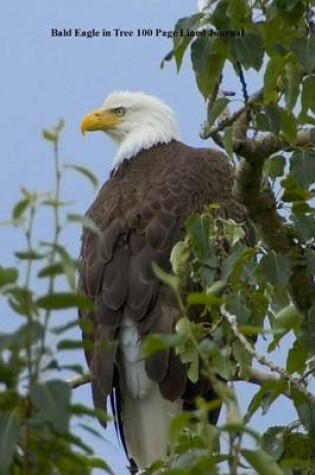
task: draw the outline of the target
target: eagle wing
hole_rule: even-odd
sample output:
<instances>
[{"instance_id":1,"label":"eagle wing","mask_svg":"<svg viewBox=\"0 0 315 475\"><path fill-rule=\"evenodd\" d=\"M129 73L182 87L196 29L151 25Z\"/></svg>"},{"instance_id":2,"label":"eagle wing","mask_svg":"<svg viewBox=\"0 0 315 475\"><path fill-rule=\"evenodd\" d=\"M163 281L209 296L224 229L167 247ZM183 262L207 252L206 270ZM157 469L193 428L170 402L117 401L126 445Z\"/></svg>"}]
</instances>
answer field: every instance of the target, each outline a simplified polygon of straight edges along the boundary
<instances>
[{"instance_id":1,"label":"eagle wing","mask_svg":"<svg viewBox=\"0 0 315 475\"><path fill-rule=\"evenodd\" d=\"M116 388L119 392L120 355L117 341L124 322L132 322L141 338L151 333L168 334L173 331L178 313L172 292L156 278L152 270L153 261L166 271L170 271L170 253L176 242L183 237L183 223L190 213L202 211L205 205L217 202L220 206L220 214L240 222L246 220L244 210L232 196L232 171L225 156L219 152L206 149L195 149L173 140L170 144L158 145L140 153L130 161L125 161L103 186L87 214L101 230L100 236L87 229L83 232L79 286L81 291L95 302L95 311L82 312L87 359L92 375L92 390L95 407L105 409L107 396ZM158 383L163 397L171 401L182 398L187 408L191 407L195 394L213 395L211 388L203 380L194 385L188 380L185 367L175 354L174 349L153 354L144 362L147 376Z\"/></svg>"}]
</instances>

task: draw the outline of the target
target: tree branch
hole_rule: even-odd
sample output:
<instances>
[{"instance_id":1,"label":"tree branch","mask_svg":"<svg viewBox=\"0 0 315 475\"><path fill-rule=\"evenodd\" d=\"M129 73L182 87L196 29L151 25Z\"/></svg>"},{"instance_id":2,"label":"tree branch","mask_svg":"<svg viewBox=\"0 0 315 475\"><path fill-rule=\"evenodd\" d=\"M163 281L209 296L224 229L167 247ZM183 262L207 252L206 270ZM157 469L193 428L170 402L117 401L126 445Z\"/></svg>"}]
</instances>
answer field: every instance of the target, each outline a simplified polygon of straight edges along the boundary
<instances>
[{"instance_id":1,"label":"tree branch","mask_svg":"<svg viewBox=\"0 0 315 475\"><path fill-rule=\"evenodd\" d=\"M230 313L223 307L221 309L221 314L229 324L232 331L235 336L240 342L246 351L262 365L266 367L271 371L276 373L298 391L305 396L315 405L315 398L305 387L300 381L291 376L288 372L271 361L267 360L265 356L259 354L252 345L240 331L238 326L236 317ZM255 384L261 385L268 381L278 381L277 377L270 377L259 372L254 371L252 375L252 379L248 379ZM291 398L289 391L285 395Z\"/></svg>"},{"instance_id":2,"label":"tree branch","mask_svg":"<svg viewBox=\"0 0 315 475\"><path fill-rule=\"evenodd\" d=\"M262 172L265 158L279 149L280 144L283 148L283 142L275 136L268 136L255 140L250 141L247 139L241 142L247 146L241 150L242 156L236 172L233 192L238 201L245 206L262 239L268 248L280 253L292 256L293 272L290 282L290 293L293 300L302 313L306 314L315 301L315 285L308 271L303 258L303 249L291 240L283 219L277 212L277 202L270 188L262 187ZM298 141L299 145L304 145L315 139L315 128L301 133Z\"/></svg>"},{"instance_id":3,"label":"tree branch","mask_svg":"<svg viewBox=\"0 0 315 475\"><path fill-rule=\"evenodd\" d=\"M200 137L205 140L211 137L211 138L226 128L232 125L243 115L247 115L247 111L258 101L262 99L263 95L263 88L252 95L245 106L241 108L237 111L223 119L218 125L210 128L205 127L203 131L201 132Z\"/></svg>"},{"instance_id":4,"label":"tree branch","mask_svg":"<svg viewBox=\"0 0 315 475\"><path fill-rule=\"evenodd\" d=\"M311 128L307 130L302 130L297 133L296 141L293 145L281 138L271 133L267 133L256 139L251 138L251 139L246 138L239 140L233 140L233 146L234 152L247 159L256 160L258 156L260 160L264 159L281 150L287 151L294 150L299 147L315 146L315 128Z\"/></svg>"},{"instance_id":5,"label":"tree branch","mask_svg":"<svg viewBox=\"0 0 315 475\"><path fill-rule=\"evenodd\" d=\"M66 382L72 390L91 382L91 376L90 372L85 374L73 377L68 380L66 380Z\"/></svg>"},{"instance_id":6,"label":"tree branch","mask_svg":"<svg viewBox=\"0 0 315 475\"><path fill-rule=\"evenodd\" d=\"M270 373L263 372L253 368L248 368L249 374L248 379L241 378L239 374L237 373L232 377L231 381L240 381L249 382L258 386L262 386L266 383L271 382L279 382L280 378ZM82 386L91 383L91 373L86 373L86 374L74 377L66 380L66 382L72 390ZM289 391L284 391L282 394L291 400L291 396Z\"/></svg>"},{"instance_id":7,"label":"tree branch","mask_svg":"<svg viewBox=\"0 0 315 475\"><path fill-rule=\"evenodd\" d=\"M267 383L276 383L280 381L280 378L270 373L260 371L256 369L252 368L248 368L249 372L248 382L249 382L255 385L262 386ZM293 399L292 398L289 391L286 390L282 392L282 396L283 395L289 399ZM244 381L244 378L240 378L237 374L235 377L236 382L237 381Z\"/></svg>"}]
</instances>

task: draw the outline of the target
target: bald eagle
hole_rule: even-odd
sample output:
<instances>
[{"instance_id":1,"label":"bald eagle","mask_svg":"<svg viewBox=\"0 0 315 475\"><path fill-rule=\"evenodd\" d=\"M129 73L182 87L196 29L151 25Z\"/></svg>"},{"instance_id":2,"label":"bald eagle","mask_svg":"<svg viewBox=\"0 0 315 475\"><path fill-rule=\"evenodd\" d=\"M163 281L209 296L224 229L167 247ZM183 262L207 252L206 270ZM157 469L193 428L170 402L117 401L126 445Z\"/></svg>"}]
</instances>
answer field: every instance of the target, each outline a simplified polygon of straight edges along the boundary
<instances>
[{"instance_id":1,"label":"bald eagle","mask_svg":"<svg viewBox=\"0 0 315 475\"><path fill-rule=\"evenodd\" d=\"M149 334L169 334L173 332L179 313L174 297L170 289L159 281L152 270L152 262L156 263L167 272L171 272L170 255L176 242L183 238L185 220L192 213L201 212L206 205L217 202L220 206L220 214L240 222L246 220L245 211L232 195L232 171L225 155L219 151L190 147L180 141L178 129L172 110L159 99L139 92L114 92L106 99L102 107L86 115L81 122L81 131L103 131L115 141L118 147L110 177L105 183L87 213L102 232L98 235L86 228L83 233L80 273L80 290L95 303L95 310L81 314L91 327L84 331L84 337L89 343L86 351L87 361L90 369L93 400L96 408L106 409L106 400L110 397L117 428L129 459L134 467L143 468L166 455L168 429L170 418L184 410L193 410L196 395L201 395L208 400L216 397L209 382L202 378L194 385L187 377L187 370L172 348L142 359L139 352L141 341ZM210 415L212 422L216 422L218 412Z\"/></svg>"}]
</instances>

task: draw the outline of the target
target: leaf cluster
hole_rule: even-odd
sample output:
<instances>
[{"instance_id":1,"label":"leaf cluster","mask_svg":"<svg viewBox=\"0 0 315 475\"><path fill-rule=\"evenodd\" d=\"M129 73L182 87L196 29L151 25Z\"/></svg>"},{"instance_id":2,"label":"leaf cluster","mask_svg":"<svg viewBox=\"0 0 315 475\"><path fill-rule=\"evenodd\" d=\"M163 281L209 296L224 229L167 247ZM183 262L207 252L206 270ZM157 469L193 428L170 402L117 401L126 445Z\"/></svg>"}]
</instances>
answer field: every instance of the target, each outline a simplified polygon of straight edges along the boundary
<instances>
[{"instance_id":1,"label":"leaf cluster","mask_svg":"<svg viewBox=\"0 0 315 475\"><path fill-rule=\"evenodd\" d=\"M61 199L61 186L64 173L69 169L78 172L95 186L98 182L91 172L83 167L71 164L61 165L59 157L59 143L64 124L62 120L56 127L43 131L43 138L51 143L53 149L55 184L53 191L39 194L22 188L22 197L13 207L11 218L5 225L10 226L24 235L26 247L15 252L16 267L0 267L0 295L6 307L6 330L0 332L0 381L2 388L0 403L0 474L91 474L95 467L111 474L107 463L94 456L93 449L75 434L74 423L90 434L99 435L90 425L90 419L95 417L94 411L86 407L73 403L70 386L64 379L68 373L83 375L81 364L67 363L62 351L82 348L82 343L69 338L72 329L80 324L66 311L92 308L92 302L76 292L76 274L78 262L63 245L62 236L65 229L73 223L78 223L98 232L95 224L83 216L66 211L69 205ZM45 242L37 238L42 211L52 219L47 227L53 231ZM9 315L13 324L8 324Z\"/></svg>"}]
</instances>

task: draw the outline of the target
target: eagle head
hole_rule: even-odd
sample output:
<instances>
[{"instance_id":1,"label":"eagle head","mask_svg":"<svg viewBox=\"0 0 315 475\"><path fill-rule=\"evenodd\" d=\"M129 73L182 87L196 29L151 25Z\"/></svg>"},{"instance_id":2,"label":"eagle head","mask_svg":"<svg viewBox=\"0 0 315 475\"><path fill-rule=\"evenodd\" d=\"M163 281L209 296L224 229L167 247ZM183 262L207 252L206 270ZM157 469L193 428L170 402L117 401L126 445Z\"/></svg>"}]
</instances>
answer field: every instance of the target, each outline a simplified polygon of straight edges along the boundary
<instances>
[{"instance_id":1,"label":"eagle head","mask_svg":"<svg viewBox=\"0 0 315 475\"><path fill-rule=\"evenodd\" d=\"M138 154L141 150L145 150L160 143L167 143L173 140L179 140L179 134L177 124L172 110L161 100L153 96L140 92L121 91L112 93L107 97L101 108L95 110L85 115L81 123L81 130L83 134L88 131L102 131L108 134L118 145L118 151L115 157L114 164L116 168L124 159L129 159Z\"/></svg>"}]
</instances>

